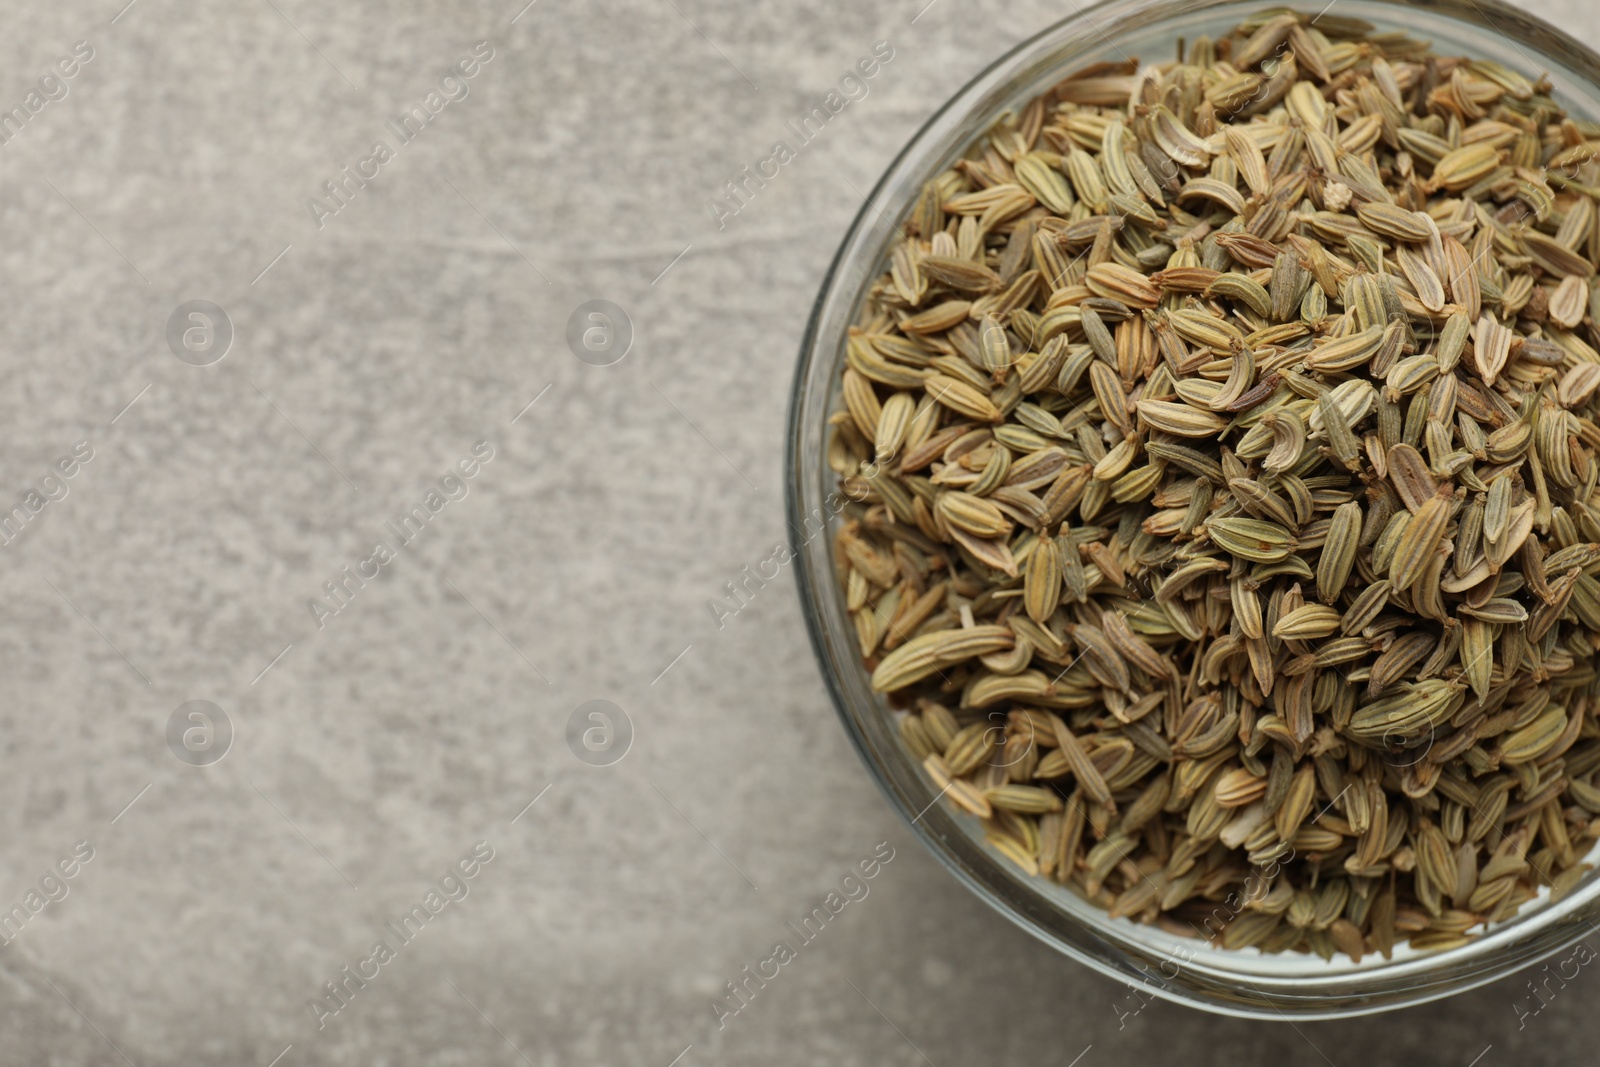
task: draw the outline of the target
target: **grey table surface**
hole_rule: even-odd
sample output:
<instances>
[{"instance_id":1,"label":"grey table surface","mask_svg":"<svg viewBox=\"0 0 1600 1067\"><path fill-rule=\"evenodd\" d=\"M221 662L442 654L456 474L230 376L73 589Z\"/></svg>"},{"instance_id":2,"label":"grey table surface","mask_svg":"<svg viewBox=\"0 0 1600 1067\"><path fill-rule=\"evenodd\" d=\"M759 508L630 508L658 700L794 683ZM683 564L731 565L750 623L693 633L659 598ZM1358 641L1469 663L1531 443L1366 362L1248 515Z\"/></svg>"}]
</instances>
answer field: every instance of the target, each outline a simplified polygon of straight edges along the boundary
<instances>
[{"instance_id":1,"label":"grey table surface","mask_svg":"<svg viewBox=\"0 0 1600 1067\"><path fill-rule=\"evenodd\" d=\"M796 344L821 276L866 190L931 110L1004 49L1074 9L1070 0L739 3L729 0L311 3L306 0L15 0L0 15L0 110L20 108L0 149L0 499L37 511L0 545L0 912L14 917L0 948L0 1061L9 1064L839 1064L1140 1063L1561 1063L1593 1052L1599 979L1586 972L1519 1027L1526 977L1377 1019L1293 1025L1227 1020L1158 1001L1133 1014L1124 989L1041 945L969 896L913 838L860 768L827 702L787 570L730 618L709 606L727 582L782 542L782 431ZM707 202L882 40L894 56L840 115L735 216L716 219ZM852 905L734 1017L712 1006L881 842L894 856ZM575 308L612 300L632 321L632 347L610 367L579 361L564 338ZM624 708L634 736L623 760L590 767L567 742L574 711L592 699ZM1581 0L1529 5L1594 44L1600 23ZM385 927L420 903L430 920L408 941ZM388 122L432 102L428 124L403 141ZM429 523L405 544L385 525L417 507ZM175 311L194 299L220 305L210 324ZM186 363L166 338L193 325ZM350 589L337 613L324 582Z\"/></svg>"}]
</instances>

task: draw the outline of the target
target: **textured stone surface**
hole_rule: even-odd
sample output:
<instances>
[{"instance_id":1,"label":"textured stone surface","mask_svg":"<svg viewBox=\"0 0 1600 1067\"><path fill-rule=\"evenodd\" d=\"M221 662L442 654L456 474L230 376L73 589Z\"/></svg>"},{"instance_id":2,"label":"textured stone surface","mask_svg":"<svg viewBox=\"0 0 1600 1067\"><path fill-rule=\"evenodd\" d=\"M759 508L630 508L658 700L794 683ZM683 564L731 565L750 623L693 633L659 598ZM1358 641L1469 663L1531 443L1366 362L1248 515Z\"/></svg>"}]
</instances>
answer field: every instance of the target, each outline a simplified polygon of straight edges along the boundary
<instances>
[{"instance_id":1,"label":"textured stone surface","mask_svg":"<svg viewBox=\"0 0 1600 1067\"><path fill-rule=\"evenodd\" d=\"M970 897L917 845L865 776L827 705L787 573L719 631L706 600L781 538L782 425L796 344L819 280L864 192L931 109L1002 51L1071 6L941 0L912 24L920 3L668 1L394 3L224 2L20 0L0 15L0 106L11 107L81 38L95 55L1 152L0 498L19 498L80 440L94 455L13 542L1 547L0 904L9 910L82 840L94 856L0 953L0 1017L7 1064L269 1064L353 1064L673 1063L813 1064L1057 1062L1147 1063L1182 1047L1189 1063L1449 1063L1569 1063L1600 1039L1587 972L1518 1032L1520 979L1382 1019L1291 1026L1223 1020L1163 1003L1119 1019L1123 990L1035 942ZM882 39L896 52L859 100L720 231L704 202ZM871 889L721 1031L709 1005L880 841L897 851ZM307 1004L479 840L494 859L322 1029ZM320 629L306 605L483 439L495 454L417 538ZM385 126L485 38L495 53L452 103L319 230L305 204L323 183L396 138ZM222 304L237 331L227 358L204 368L179 362L163 340L168 314L191 298ZM621 304L636 328L628 357L603 369L576 360L563 341L569 313L596 297ZM632 718L633 750L613 767L586 767L566 745L568 716L589 699L612 700ZM186 700L215 701L236 730L224 760L191 768L167 750L168 717ZM1593 43L1600 27L1585 4L1532 4Z\"/></svg>"}]
</instances>

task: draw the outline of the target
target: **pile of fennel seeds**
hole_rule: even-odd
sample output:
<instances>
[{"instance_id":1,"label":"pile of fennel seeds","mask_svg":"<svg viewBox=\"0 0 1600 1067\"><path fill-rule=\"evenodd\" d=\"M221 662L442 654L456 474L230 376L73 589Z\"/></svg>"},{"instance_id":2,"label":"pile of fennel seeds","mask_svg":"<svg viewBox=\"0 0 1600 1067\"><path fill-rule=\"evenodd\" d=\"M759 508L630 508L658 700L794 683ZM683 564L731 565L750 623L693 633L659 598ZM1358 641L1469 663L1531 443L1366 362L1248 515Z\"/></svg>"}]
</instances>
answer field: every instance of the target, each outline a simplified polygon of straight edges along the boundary
<instances>
[{"instance_id":1,"label":"pile of fennel seeds","mask_svg":"<svg viewBox=\"0 0 1600 1067\"><path fill-rule=\"evenodd\" d=\"M834 540L836 566L872 683L898 711L902 738L946 800L980 819L992 848L1028 874L1057 881L1111 913L1233 948L1362 955L1456 946L1541 893L1573 888L1600 829L1600 731L1594 658L1600 646L1600 442L1595 285L1600 127L1566 116L1537 81L1491 61L1434 55L1426 44L1328 14L1316 20L1280 9L1259 14L1224 39L1179 43L1179 62L1086 68L1001 122L921 193L849 339L827 459L851 500Z\"/></svg>"}]
</instances>

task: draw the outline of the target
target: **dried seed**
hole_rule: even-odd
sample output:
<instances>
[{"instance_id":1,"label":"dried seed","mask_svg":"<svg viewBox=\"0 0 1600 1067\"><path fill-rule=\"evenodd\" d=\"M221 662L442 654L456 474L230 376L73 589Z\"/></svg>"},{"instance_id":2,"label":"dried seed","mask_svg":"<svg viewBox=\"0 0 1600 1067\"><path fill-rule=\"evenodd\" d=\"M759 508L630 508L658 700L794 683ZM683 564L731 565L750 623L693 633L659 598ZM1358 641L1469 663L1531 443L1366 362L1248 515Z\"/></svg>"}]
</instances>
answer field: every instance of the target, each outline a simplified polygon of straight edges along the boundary
<instances>
[{"instance_id":1,"label":"dried seed","mask_svg":"<svg viewBox=\"0 0 1600 1067\"><path fill-rule=\"evenodd\" d=\"M1425 309L1431 312L1441 312L1446 304L1447 296L1443 283L1425 258L1402 245L1396 251L1397 262L1416 293L1418 300Z\"/></svg>"},{"instance_id":2,"label":"dried seed","mask_svg":"<svg viewBox=\"0 0 1600 1067\"><path fill-rule=\"evenodd\" d=\"M1384 202L1357 204L1356 213L1363 224L1377 233L1403 241L1414 242L1428 241L1433 231L1430 226L1415 212Z\"/></svg>"},{"instance_id":3,"label":"dried seed","mask_svg":"<svg viewBox=\"0 0 1600 1067\"><path fill-rule=\"evenodd\" d=\"M1062 578L1061 557L1054 538L1042 534L1028 558L1025 575L1025 609L1028 617L1042 624L1048 621L1060 601Z\"/></svg>"},{"instance_id":4,"label":"dried seed","mask_svg":"<svg viewBox=\"0 0 1600 1067\"><path fill-rule=\"evenodd\" d=\"M1154 428L1183 437L1212 437L1229 424L1214 413L1181 403L1141 400L1135 404L1140 418Z\"/></svg>"},{"instance_id":5,"label":"dried seed","mask_svg":"<svg viewBox=\"0 0 1600 1067\"><path fill-rule=\"evenodd\" d=\"M1182 165L1197 167L1205 166L1210 158L1210 150L1205 140L1197 136L1164 106L1158 105L1150 110L1151 132L1155 143L1169 158Z\"/></svg>"},{"instance_id":6,"label":"dried seed","mask_svg":"<svg viewBox=\"0 0 1600 1067\"><path fill-rule=\"evenodd\" d=\"M1309 295L1310 277L1294 254L1289 252L1279 252L1273 262L1270 288L1271 316L1273 320L1282 322L1290 319L1303 298Z\"/></svg>"},{"instance_id":7,"label":"dried seed","mask_svg":"<svg viewBox=\"0 0 1600 1067\"><path fill-rule=\"evenodd\" d=\"M1493 144L1477 143L1455 149L1445 154L1433 168L1432 187L1455 191L1467 188L1491 172L1499 164L1499 155Z\"/></svg>"},{"instance_id":8,"label":"dried seed","mask_svg":"<svg viewBox=\"0 0 1600 1067\"><path fill-rule=\"evenodd\" d=\"M1010 342L1005 329L991 316L985 316L980 329L980 351L983 367L992 374L1001 374L1014 363Z\"/></svg>"},{"instance_id":9,"label":"dried seed","mask_svg":"<svg viewBox=\"0 0 1600 1067\"><path fill-rule=\"evenodd\" d=\"M935 374L926 379L925 386L929 396L953 411L981 421L990 422L1000 422L1003 416L992 400L966 382L943 375Z\"/></svg>"},{"instance_id":10,"label":"dried seed","mask_svg":"<svg viewBox=\"0 0 1600 1067\"><path fill-rule=\"evenodd\" d=\"M1260 424L1272 432L1273 448L1262 461L1265 468L1274 472L1283 472L1297 466L1307 442L1307 431L1304 422L1290 410L1271 411L1263 417Z\"/></svg>"},{"instance_id":11,"label":"dried seed","mask_svg":"<svg viewBox=\"0 0 1600 1067\"><path fill-rule=\"evenodd\" d=\"M1556 744L1568 726L1568 716L1564 707L1552 706L1527 725L1506 735L1501 741L1499 748L1499 759L1503 764L1510 765L1529 762L1537 759Z\"/></svg>"},{"instance_id":12,"label":"dried seed","mask_svg":"<svg viewBox=\"0 0 1600 1067\"><path fill-rule=\"evenodd\" d=\"M1134 666L1153 678L1165 678L1171 675L1171 664L1141 637L1129 627L1123 615L1116 612L1106 611L1101 614L1101 629L1114 648Z\"/></svg>"},{"instance_id":13,"label":"dried seed","mask_svg":"<svg viewBox=\"0 0 1600 1067\"><path fill-rule=\"evenodd\" d=\"M1232 364L1228 378L1221 389L1208 401L1207 406L1218 412L1229 410L1248 392L1254 380L1255 372L1254 356L1251 348L1240 345Z\"/></svg>"},{"instance_id":14,"label":"dried seed","mask_svg":"<svg viewBox=\"0 0 1600 1067\"><path fill-rule=\"evenodd\" d=\"M1258 315L1267 316L1272 308L1271 299L1263 286L1246 275L1235 272L1227 272L1217 276L1206 290L1206 295L1223 297L1242 303Z\"/></svg>"},{"instance_id":15,"label":"dried seed","mask_svg":"<svg viewBox=\"0 0 1600 1067\"><path fill-rule=\"evenodd\" d=\"M1322 605L1313 604L1300 607L1282 617L1272 631L1275 637L1293 640L1306 640L1329 636L1337 631L1341 620L1341 614L1335 609Z\"/></svg>"},{"instance_id":16,"label":"dried seed","mask_svg":"<svg viewBox=\"0 0 1600 1067\"><path fill-rule=\"evenodd\" d=\"M1569 330L1577 327L1589 309L1590 299L1590 287L1581 276L1570 274L1563 278L1549 298L1548 305L1548 317Z\"/></svg>"},{"instance_id":17,"label":"dried seed","mask_svg":"<svg viewBox=\"0 0 1600 1067\"><path fill-rule=\"evenodd\" d=\"M1126 432L1132 428L1128 409L1128 398L1115 371L1110 365L1097 361L1089 367L1091 384L1103 415L1110 423ZM1176 408L1184 405L1168 405Z\"/></svg>"},{"instance_id":18,"label":"dried seed","mask_svg":"<svg viewBox=\"0 0 1600 1067\"><path fill-rule=\"evenodd\" d=\"M954 256L928 255L921 260L921 269L929 278L960 291L981 293L1000 289L1003 284L998 274L981 264Z\"/></svg>"},{"instance_id":19,"label":"dried seed","mask_svg":"<svg viewBox=\"0 0 1600 1067\"><path fill-rule=\"evenodd\" d=\"M1080 788L1096 803L1114 810L1115 806L1111 792L1097 766L1089 757L1076 737L1060 719L1055 719L1055 728L1057 744Z\"/></svg>"},{"instance_id":20,"label":"dried seed","mask_svg":"<svg viewBox=\"0 0 1600 1067\"><path fill-rule=\"evenodd\" d=\"M1319 558L1316 575L1318 594L1325 604L1330 604L1337 600L1344 588L1354 564L1359 544L1361 517L1360 505L1355 501L1349 501L1335 509Z\"/></svg>"},{"instance_id":21,"label":"dried seed","mask_svg":"<svg viewBox=\"0 0 1600 1067\"><path fill-rule=\"evenodd\" d=\"M937 500L938 510L945 521L978 537L990 538L1008 534L1012 528L1012 522L991 501L965 492L952 491L940 494Z\"/></svg>"},{"instance_id":22,"label":"dried seed","mask_svg":"<svg viewBox=\"0 0 1600 1067\"><path fill-rule=\"evenodd\" d=\"M1451 500L1448 490L1442 490L1418 508L1397 538L1389 574L1394 590L1405 591L1421 576L1424 567L1438 549L1451 515Z\"/></svg>"},{"instance_id":23,"label":"dried seed","mask_svg":"<svg viewBox=\"0 0 1600 1067\"><path fill-rule=\"evenodd\" d=\"M897 392L883 403L874 434L874 452L877 463L885 463L896 455L909 430L911 421L916 409L916 401L909 393Z\"/></svg>"},{"instance_id":24,"label":"dried seed","mask_svg":"<svg viewBox=\"0 0 1600 1067\"><path fill-rule=\"evenodd\" d=\"M1474 362L1485 383L1492 385L1507 362L1512 336L1511 331L1488 316L1479 319L1474 331Z\"/></svg>"},{"instance_id":25,"label":"dried seed","mask_svg":"<svg viewBox=\"0 0 1600 1067\"><path fill-rule=\"evenodd\" d=\"M1038 154L1029 154L1016 161L1014 168L1018 183L1048 209L1058 215L1065 215L1071 211L1076 201L1069 185L1060 172L1050 165Z\"/></svg>"},{"instance_id":26,"label":"dried seed","mask_svg":"<svg viewBox=\"0 0 1600 1067\"><path fill-rule=\"evenodd\" d=\"M883 658L871 677L874 691L885 692L902 689L946 667L977 656L1009 649L1014 643L1014 637L1008 628L1001 626L977 626L962 630L944 630L915 637Z\"/></svg>"},{"instance_id":27,"label":"dried seed","mask_svg":"<svg viewBox=\"0 0 1600 1067\"><path fill-rule=\"evenodd\" d=\"M1305 365L1314 370L1325 372L1347 371L1368 362L1376 351L1383 338L1383 327L1372 326L1355 334L1318 345L1305 360Z\"/></svg>"},{"instance_id":28,"label":"dried seed","mask_svg":"<svg viewBox=\"0 0 1600 1067\"><path fill-rule=\"evenodd\" d=\"M1297 542L1281 525L1254 519L1234 519L1220 518L1208 521L1206 528L1212 540L1225 550L1239 557L1261 563L1273 563L1286 558Z\"/></svg>"},{"instance_id":29,"label":"dried seed","mask_svg":"<svg viewBox=\"0 0 1600 1067\"><path fill-rule=\"evenodd\" d=\"M1600 363L1579 363L1568 370L1561 380L1558 389L1558 396L1563 406L1570 409L1584 405L1594 396L1596 389L1600 387Z\"/></svg>"},{"instance_id":30,"label":"dried seed","mask_svg":"<svg viewBox=\"0 0 1600 1067\"><path fill-rule=\"evenodd\" d=\"M1389 449L1386 454L1389 478L1404 505L1414 513L1438 492L1438 484L1429 471L1421 455L1411 445L1401 442Z\"/></svg>"},{"instance_id":31,"label":"dried seed","mask_svg":"<svg viewBox=\"0 0 1600 1067\"><path fill-rule=\"evenodd\" d=\"M1009 784L984 791L984 796L995 809L1035 815L1062 810L1063 805L1059 796L1052 790L1034 786Z\"/></svg>"},{"instance_id":32,"label":"dried seed","mask_svg":"<svg viewBox=\"0 0 1600 1067\"><path fill-rule=\"evenodd\" d=\"M1526 229L1520 235L1522 246L1535 264L1554 276L1586 279L1594 277L1596 270L1593 262L1569 249L1558 241L1532 229Z\"/></svg>"},{"instance_id":33,"label":"dried seed","mask_svg":"<svg viewBox=\"0 0 1600 1067\"><path fill-rule=\"evenodd\" d=\"M1153 308L1159 303L1161 292L1144 275L1119 263L1106 262L1097 264L1089 268L1085 281L1091 291L1098 295L1117 299L1133 307Z\"/></svg>"},{"instance_id":34,"label":"dried seed","mask_svg":"<svg viewBox=\"0 0 1600 1067\"><path fill-rule=\"evenodd\" d=\"M1271 178L1267 169L1266 161L1256 140L1238 127L1229 125L1223 129L1230 156L1238 167L1241 175L1252 194L1259 196L1268 192L1271 187Z\"/></svg>"}]
</instances>

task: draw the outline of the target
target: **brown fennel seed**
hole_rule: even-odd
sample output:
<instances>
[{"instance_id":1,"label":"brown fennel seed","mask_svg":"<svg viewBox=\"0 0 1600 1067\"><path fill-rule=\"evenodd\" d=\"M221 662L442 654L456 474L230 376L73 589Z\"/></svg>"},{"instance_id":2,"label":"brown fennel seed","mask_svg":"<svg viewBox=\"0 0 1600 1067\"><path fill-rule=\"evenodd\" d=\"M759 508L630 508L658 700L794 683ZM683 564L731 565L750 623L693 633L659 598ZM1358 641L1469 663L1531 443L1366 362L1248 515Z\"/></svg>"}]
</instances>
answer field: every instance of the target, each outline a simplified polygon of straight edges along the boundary
<instances>
[{"instance_id":1,"label":"brown fennel seed","mask_svg":"<svg viewBox=\"0 0 1600 1067\"><path fill-rule=\"evenodd\" d=\"M1361 958L1459 945L1540 894L1576 886L1600 829L1600 489L1600 334L1594 326L1600 126L1561 113L1546 81L1487 60L1432 55L1425 44L1345 18L1273 11L1149 66L1102 65L1068 78L926 185L848 342L827 457L845 499L833 549L858 644L910 754L1003 863L1066 887L1120 920L1192 927L1222 913L1221 946Z\"/></svg>"}]
</instances>

